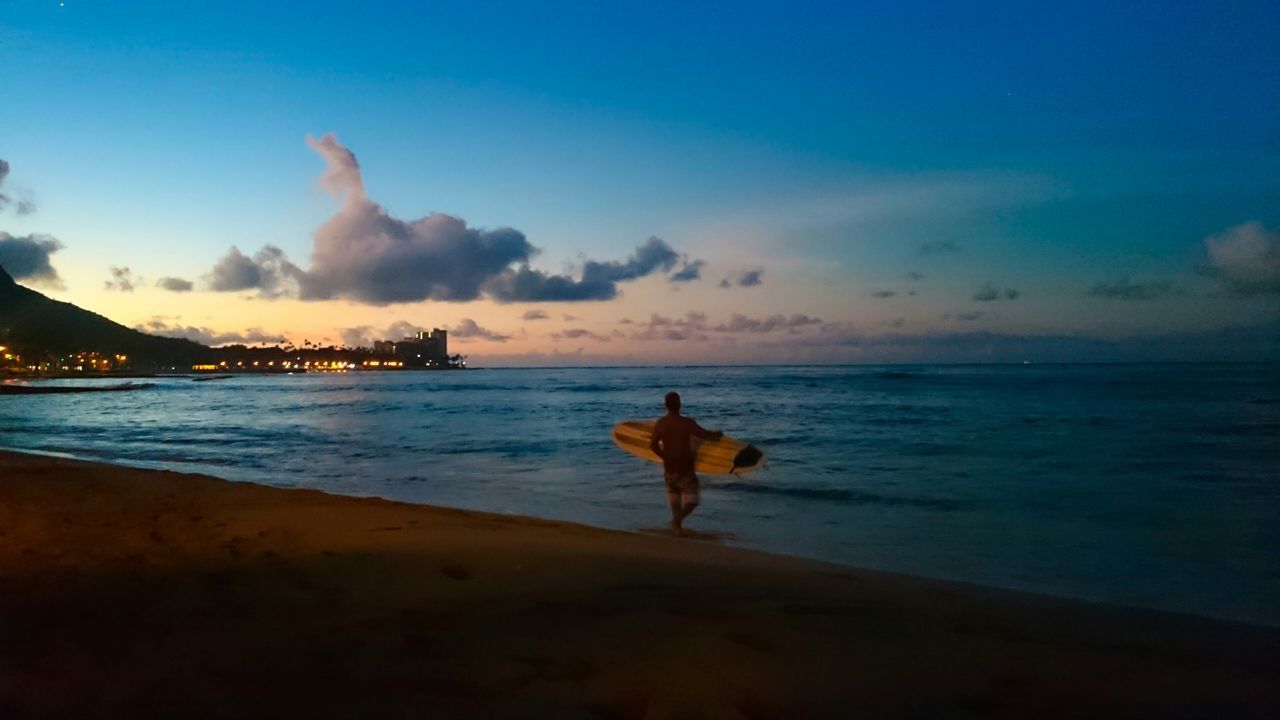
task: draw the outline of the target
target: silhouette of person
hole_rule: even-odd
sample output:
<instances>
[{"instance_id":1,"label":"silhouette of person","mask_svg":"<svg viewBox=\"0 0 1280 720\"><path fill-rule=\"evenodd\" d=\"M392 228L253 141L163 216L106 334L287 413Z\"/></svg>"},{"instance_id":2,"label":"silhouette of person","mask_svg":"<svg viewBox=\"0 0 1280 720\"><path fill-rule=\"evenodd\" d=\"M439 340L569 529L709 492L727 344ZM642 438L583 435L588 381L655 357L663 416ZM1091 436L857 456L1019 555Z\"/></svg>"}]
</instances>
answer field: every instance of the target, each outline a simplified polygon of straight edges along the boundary
<instances>
[{"instance_id":1,"label":"silhouette of person","mask_svg":"<svg viewBox=\"0 0 1280 720\"><path fill-rule=\"evenodd\" d=\"M652 434L650 445L651 450L663 460L665 485L672 514L671 529L677 533L683 532L682 523L694 510L699 503L699 481L695 473L695 454L692 442L694 437L706 440L717 440L723 437L723 432L703 429L694 419L680 415L681 399L677 392L669 392L665 397L666 415L656 421Z\"/></svg>"}]
</instances>

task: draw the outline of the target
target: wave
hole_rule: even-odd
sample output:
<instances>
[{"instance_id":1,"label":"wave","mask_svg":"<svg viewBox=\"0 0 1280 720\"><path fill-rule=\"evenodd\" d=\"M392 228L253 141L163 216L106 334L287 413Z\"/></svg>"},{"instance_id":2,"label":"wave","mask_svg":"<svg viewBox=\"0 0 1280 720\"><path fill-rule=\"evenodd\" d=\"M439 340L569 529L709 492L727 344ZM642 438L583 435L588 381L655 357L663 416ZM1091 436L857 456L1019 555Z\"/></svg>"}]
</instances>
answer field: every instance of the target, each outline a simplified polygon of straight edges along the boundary
<instances>
[{"instance_id":1,"label":"wave","mask_svg":"<svg viewBox=\"0 0 1280 720\"><path fill-rule=\"evenodd\" d=\"M845 505L875 505L917 507L943 511L952 511L962 509L965 504L954 499L934 497L910 497L886 495L854 489L799 485L778 486L738 481L731 481L727 483L714 485L719 489L735 492L797 498L835 503Z\"/></svg>"},{"instance_id":2,"label":"wave","mask_svg":"<svg viewBox=\"0 0 1280 720\"><path fill-rule=\"evenodd\" d=\"M590 393L613 392L626 391L632 389L624 384L613 385L593 384L588 383L579 385L569 385L553 388L554 392L583 393Z\"/></svg>"},{"instance_id":3,"label":"wave","mask_svg":"<svg viewBox=\"0 0 1280 720\"><path fill-rule=\"evenodd\" d=\"M1280 435L1280 422L1264 422L1249 423L1225 423L1218 425L1208 425L1200 428L1200 432L1213 436L1251 436L1274 437Z\"/></svg>"},{"instance_id":4,"label":"wave","mask_svg":"<svg viewBox=\"0 0 1280 720\"><path fill-rule=\"evenodd\" d=\"M902 446L902 452L907 455L928 457L965 454L969 449L959 444L924 441L906 442Z\"/></svg>"}]
</instances>

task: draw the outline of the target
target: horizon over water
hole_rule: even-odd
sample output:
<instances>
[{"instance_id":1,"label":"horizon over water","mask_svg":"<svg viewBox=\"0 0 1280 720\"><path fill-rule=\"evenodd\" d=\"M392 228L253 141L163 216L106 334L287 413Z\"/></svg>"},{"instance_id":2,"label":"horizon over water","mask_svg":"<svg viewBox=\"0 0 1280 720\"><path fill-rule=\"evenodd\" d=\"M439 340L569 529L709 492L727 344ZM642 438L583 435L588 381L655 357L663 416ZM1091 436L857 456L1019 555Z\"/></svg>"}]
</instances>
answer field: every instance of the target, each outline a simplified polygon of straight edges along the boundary
<instances>
[{"instance_id":1,"label":"horizon over water","mask_svg":"<svg viewBox=\"0 0 1280 720\"><path fill-rule=\"evenodd\" d=\"M0 397L0 446L292 487L573 521L624 530L660 527L669 519L659 467L623 453L609 439L616 421L659 417L665 391L680 391L687 413L705 426L757 444L769 456L765 469L740 477L703 477L703 502L687 526L726 535L732 544L864 567L1280 626L1280 370L1275 363L1169 364L705 366L481 369L467 371L237 376L211 383L160 377L155 388L136 392Z\"/></svg>"}]
</instances>

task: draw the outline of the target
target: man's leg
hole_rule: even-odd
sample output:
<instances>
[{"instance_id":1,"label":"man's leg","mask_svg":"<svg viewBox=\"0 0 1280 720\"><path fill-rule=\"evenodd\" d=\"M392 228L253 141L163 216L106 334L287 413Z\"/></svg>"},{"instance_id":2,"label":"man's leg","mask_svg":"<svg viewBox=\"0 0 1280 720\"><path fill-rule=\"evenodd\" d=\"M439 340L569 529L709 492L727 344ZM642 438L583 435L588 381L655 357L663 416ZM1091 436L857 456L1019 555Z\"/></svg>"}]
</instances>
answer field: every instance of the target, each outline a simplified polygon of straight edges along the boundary
<instances>
[{"instance_id":1,"label":"man's leg","mask_svg":"<svg viewBox=\"0 0 1280 720\"><path fill-rule=\"evenodd\" d=\"M690 501L686 495L685 498L681 502L681 508L679 518L678 526L695 510L698 505L697 500Z\"/></svg>"},{"instance_id":2,"label":"man's leg","mask_svg":"<svg viewBox=\"0 0 1280 720\"><path fill-rule=\"evenodd\" d=\"M683 520L689 516L696 508L700 502L699 482L695 474L685 478L681 488L680 500L681 508L677 528L682 527Z\"/></svg>"},{"instance_id":3,"label":"man's leg","mask_svg":"<svg viewBox=\"0 0 1280 720\"><path fill-rule=\"evenodd\" d=\"M679 492L674 492L668 491L668 499L672 514L670 525L673 530L679 531L681 528L681 522L685 516L681 496Z\"/></svg>"}]
</instances>

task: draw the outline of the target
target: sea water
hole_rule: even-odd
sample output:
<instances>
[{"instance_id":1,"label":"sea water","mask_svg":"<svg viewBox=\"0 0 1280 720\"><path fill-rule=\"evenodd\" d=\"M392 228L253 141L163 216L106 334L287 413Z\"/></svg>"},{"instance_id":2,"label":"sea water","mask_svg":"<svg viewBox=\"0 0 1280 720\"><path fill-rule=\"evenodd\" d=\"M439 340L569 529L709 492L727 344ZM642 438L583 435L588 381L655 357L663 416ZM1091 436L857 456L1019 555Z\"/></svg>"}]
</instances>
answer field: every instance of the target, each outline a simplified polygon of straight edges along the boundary
<instances>
[{"instance_id":1,"label":"sea water","mask_svg":"<svg viewBox=\"0 0 1280 720\"><path fill-rule=\"evenodd\" d=\"M688 524L742 546L912 574L1280 625L1280 366L1262 364L575 368L241 376L199 384L187 378L158 379L154 388L135 392L0 397L0 445L133 465L206 473L235 480L574 521L630 531L661 526L669 519L659 467L625 454L612 444L609 430L621 419L658 417L666 391L681 391L687 413L704 425L756 443L769 457L765 469L740 477L704 478L703 503Z\"/></svg>"}]
</instances>

